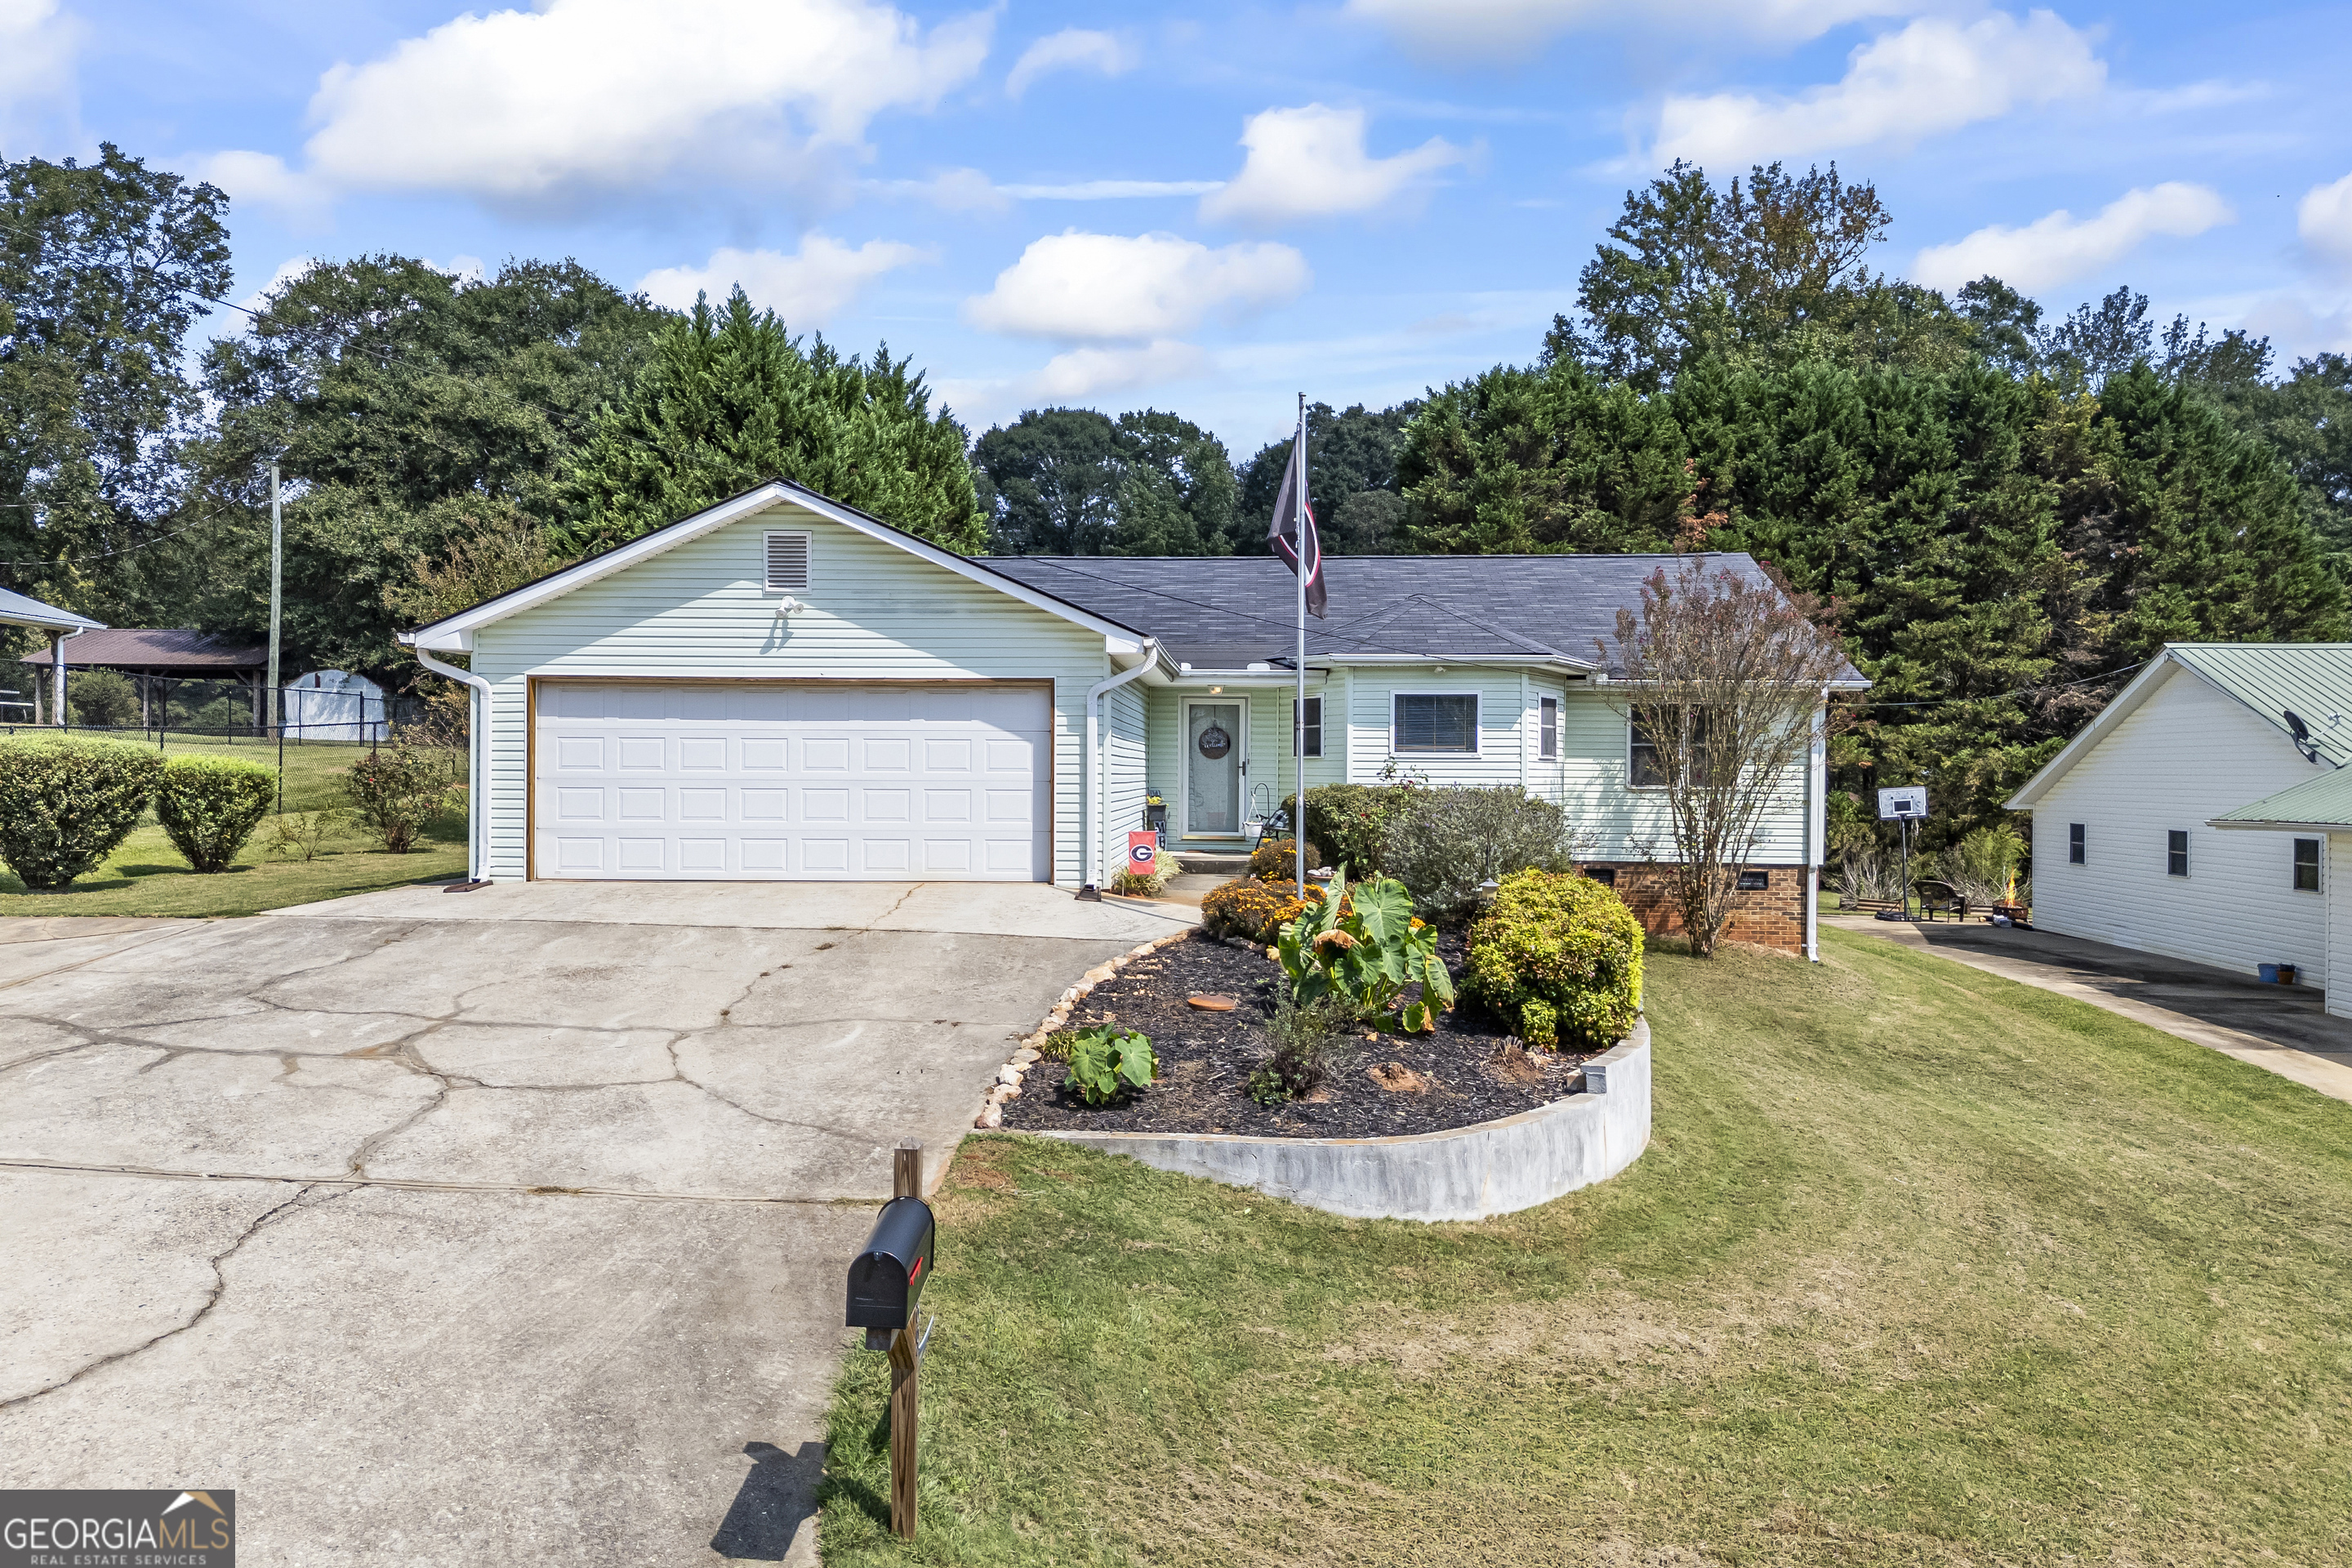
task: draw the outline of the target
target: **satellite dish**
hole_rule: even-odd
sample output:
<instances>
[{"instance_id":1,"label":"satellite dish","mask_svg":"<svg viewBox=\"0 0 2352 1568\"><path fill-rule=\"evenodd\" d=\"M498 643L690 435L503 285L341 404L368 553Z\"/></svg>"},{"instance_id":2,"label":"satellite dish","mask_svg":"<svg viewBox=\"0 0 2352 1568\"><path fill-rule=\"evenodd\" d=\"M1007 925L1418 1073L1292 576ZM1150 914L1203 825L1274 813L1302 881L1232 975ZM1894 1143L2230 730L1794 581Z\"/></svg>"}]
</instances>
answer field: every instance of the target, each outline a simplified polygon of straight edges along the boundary
<instances>
[{"instance_id":1,"label":"satellite dish","mask_svg":"<svg viewBox=\"0 0 2352 1568\"><path fill-rule=\"evenodd\" d=\"M2297 749L2308 761L2316 763L2322 759L2312 742L2307 726L2305 721L2291 710L2284 710L2283 715L2289 728Z\"/></svg>"}]
</instances>

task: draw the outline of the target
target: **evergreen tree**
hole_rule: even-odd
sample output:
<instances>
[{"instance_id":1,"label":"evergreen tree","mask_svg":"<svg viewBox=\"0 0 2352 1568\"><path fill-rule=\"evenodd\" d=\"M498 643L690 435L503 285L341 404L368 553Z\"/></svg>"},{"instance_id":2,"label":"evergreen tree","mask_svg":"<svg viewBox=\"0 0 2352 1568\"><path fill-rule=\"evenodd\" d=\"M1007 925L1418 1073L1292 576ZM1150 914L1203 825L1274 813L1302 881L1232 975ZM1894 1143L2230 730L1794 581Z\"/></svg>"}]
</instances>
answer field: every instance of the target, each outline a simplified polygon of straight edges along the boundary
<instances>
[{"instance_id":1,"label":"evergreen tree","mask_svg":"<svg viewBox=\"0 0 2352 1568\"><path fill-rule=\"evenodd\" d=\"M1405 426L1422 405L1415 400L1375 411L1360 403L1336 412L1329 404L1314 403L1307 409L1309 489L1326 550L1334 554L1390 552L1402 548L1402 507L1389 499L1398 495L1397 454ZM1293 439L1287 437L1265 445L1242 469L1235 511L1234 550L1244 553L1269 553L1268 532L1283 472L1289 462Z\"/></svg>"},{"instance_id":2,"label":"evergreen tree","mask_svg":"<svg viewBox=\"0 0 2352 1568\"><path fill-rule=\"evenodd\" d=\"M756 311L739 287L718 310L700 297L690 313L665 325L642 368L618 400L603 411L570 468L561 544L573 553L611 548L773 478L788 479L953 550L976 553L987 540L965 454L965 433L945 410L932 415L924 378L881 347L870 363L840 354L820 336L805 341L791 336L772 311Z\"/></svg>"}]
</instances>

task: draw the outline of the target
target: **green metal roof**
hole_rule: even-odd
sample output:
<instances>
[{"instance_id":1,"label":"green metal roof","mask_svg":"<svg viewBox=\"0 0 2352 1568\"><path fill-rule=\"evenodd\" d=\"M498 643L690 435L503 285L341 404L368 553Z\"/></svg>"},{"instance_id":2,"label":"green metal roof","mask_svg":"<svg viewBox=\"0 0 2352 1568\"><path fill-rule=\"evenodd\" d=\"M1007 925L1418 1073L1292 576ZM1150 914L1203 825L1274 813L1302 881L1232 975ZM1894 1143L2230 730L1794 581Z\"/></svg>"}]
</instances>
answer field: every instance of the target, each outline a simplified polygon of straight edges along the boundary
<instances>
[{"instance_id":1,"label":"green metal roof","mask_svg":"<svg viewBox=\"0 0 2352 1568\"><path fill-rule=\"evenodd\" d=\"M2352 762L2352 643L2273 644L2171 644L2165 650L2182 664L2241 701L2284 732L2291 732L2284 714L2291 710L2305 721L2313 744L2322 756L2340 767Z\"/></svg>"},{"instance_id":2,"label":"green metal roof","mask_svg":"<svg viewBox=\"0 0 2352 1568\"><path fill-rule=\"evenodd\" d=\"M2315 827L2352 829L2352 769L2337 768L2210 820L2212 826L2248 828Z\"/></svg>"}]
</instances>

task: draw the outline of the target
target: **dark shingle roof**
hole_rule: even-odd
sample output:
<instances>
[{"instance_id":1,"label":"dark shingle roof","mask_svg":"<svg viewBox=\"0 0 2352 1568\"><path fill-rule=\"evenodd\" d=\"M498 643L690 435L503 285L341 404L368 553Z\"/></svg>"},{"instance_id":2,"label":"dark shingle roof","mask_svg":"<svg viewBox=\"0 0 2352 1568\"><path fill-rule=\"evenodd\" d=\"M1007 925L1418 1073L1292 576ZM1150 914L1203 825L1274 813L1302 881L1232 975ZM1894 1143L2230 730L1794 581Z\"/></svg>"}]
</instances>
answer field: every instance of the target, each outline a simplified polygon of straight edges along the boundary
<instances>
[{"instance_id":1,"label":"dark shingle roof","mask_svg":"<svg viewBox=\"0 0 2352 1568\"><path fill-rule=\"evenodd\" d=\"M1327 556L1328 619L1308 618L1308 657L1402 654L1455 659L1558 658L1590 666L1605 663L1595 638L1607 644L1605 666L1616 671L1615 621L1619 607L1638 608L1641 583L1662 567L1674 572L1695 559L1761 584L1765 574L1745 552L1698 555ZM1159 639L1172 659L1207 670L1288 659L1294 649L1295 590L1289 571L1273 556L1192 558L1015 556L985 558L990 568Z\"/></svg>"},{"instance_id":2,"label":"dark shingle roof","mask_svg":"<svg viewBox=\"0 0 2352 1568\"><path fill-rule=\"evenodd\" d=\"M68 667L184 672L236 672L266 668L268 653L263 646L244 646L211 634L184 629L113 628L87 632L66 640L62 646ZM25 662L47 664L50 655L46 648L28 656Z\"/></svg>"}]
</instances>

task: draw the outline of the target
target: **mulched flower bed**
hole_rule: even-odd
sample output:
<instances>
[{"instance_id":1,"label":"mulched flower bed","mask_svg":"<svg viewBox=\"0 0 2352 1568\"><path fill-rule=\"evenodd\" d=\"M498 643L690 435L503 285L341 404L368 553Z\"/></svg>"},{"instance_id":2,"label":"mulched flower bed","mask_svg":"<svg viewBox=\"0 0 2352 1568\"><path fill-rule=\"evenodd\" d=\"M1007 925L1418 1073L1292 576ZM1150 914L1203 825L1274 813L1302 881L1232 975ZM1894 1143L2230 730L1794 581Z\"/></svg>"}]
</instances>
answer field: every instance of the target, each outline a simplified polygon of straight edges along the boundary
<instances>
[{"instance_id":1,"label":"mulched flower bed","mask_svg":"<svg viewBox=\"0 0 2352 1568\"><path fill-rule=\"evenodd\" d=\"M1095 989L1073 1015L1074 1027L1111 1020L1148 1035L1162 1065L1159 1082L1100 1110L1087 1108L1064 1090L1065 1065L1042 1059L1028 1072L1023 1094L1003 1106L1003 1126L1021 1130L1193 1132L1318 1138L1384 1136L1448 1130L1529 1110L1575 1091L1583 1054L1518 1050L1505 1026L1465 1003L1441 1016L1432 1035L1358 1032L1327 1086L1307 1099L1263 1108L1247 1096L1244 1085L1273 1049L1265 1030L1283 973L1275 959L1198 933L1137 961ZM1238 1005L1227 1014L1196 1010L1186 1000L1193 993L1232 996ZM1441 937L1440 954L1458 976L1464 951L1460 934ZM1373 1069L1409 1087L1385 1088Z\"/></svg>"}]
</instances>

